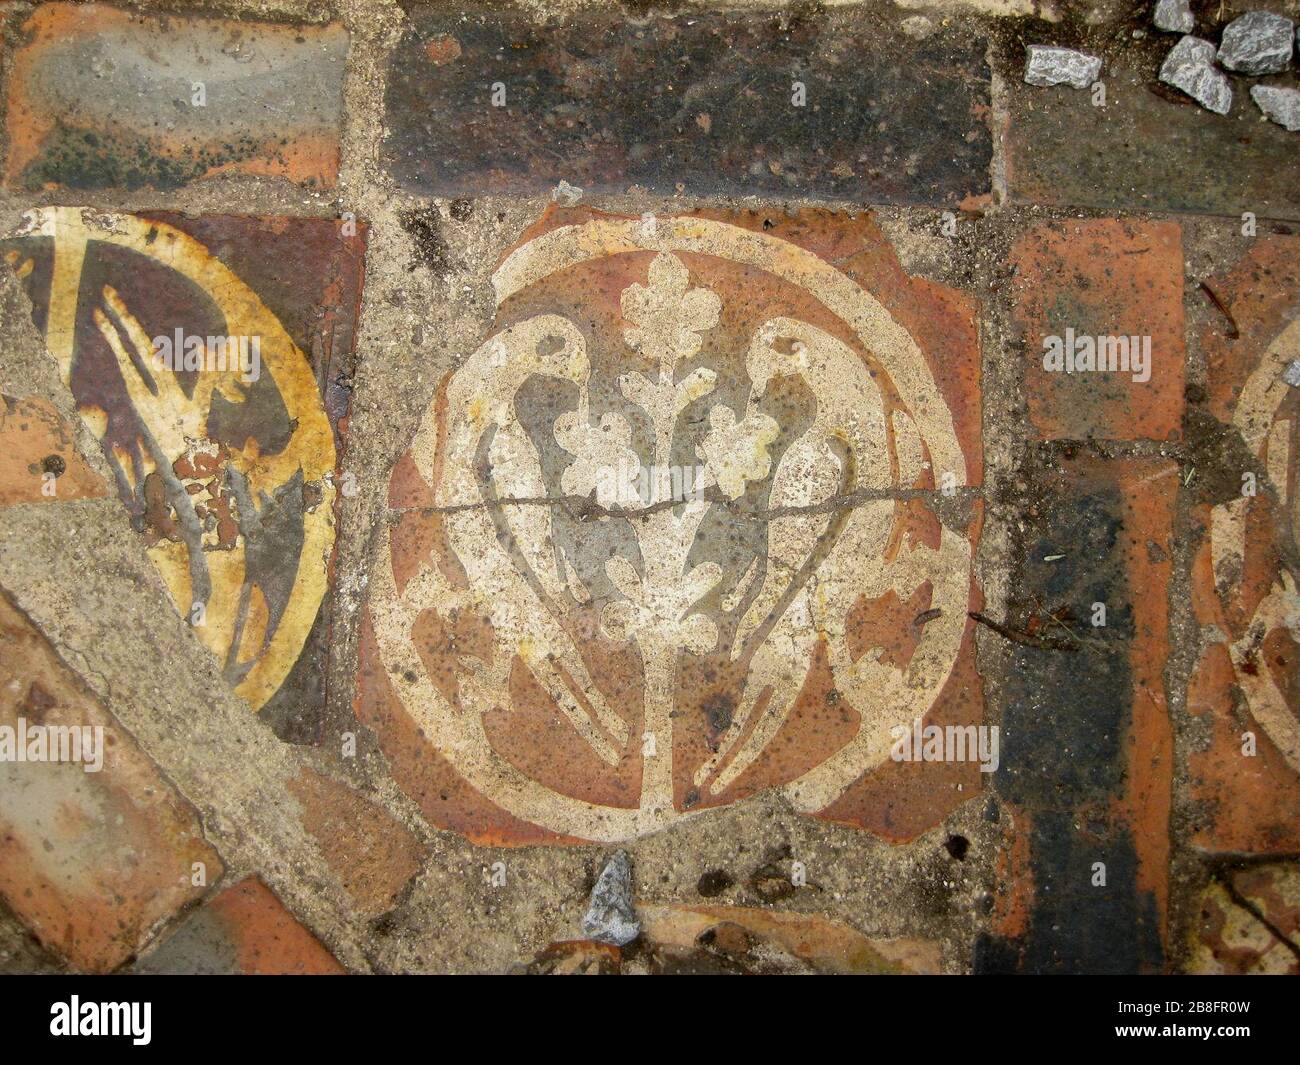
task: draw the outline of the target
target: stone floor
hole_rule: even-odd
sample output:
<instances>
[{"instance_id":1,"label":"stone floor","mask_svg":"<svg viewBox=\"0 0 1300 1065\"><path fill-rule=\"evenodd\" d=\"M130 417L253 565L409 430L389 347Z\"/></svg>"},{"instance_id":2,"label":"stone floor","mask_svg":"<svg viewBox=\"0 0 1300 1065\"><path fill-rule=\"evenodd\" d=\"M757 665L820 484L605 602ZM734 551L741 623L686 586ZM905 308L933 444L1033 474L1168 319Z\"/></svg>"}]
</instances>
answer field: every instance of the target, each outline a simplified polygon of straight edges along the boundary
<instances>
[{"instance_id":1,"label":"stone floor","mask_svg":"<svg viewBox=\"0 0 1300 1065\"><path fill-rule=\"evenodd\" d=\"M1173 44L1142 5L1064 0L954 0L820 4L526 0L517 7L387 0L142 0L129 6L0 2L0 878L0 972L497 972L1300 973L1300 134L1264 117L1250 87L1300 88L1300 71L1223 73L1234 101L1219 115L1159 79ZM1103 64L1080 88L1025 83L1026 47L1037 43L1082 50ZM1194 35L1217 44L1230 21L1258 6L1297 19L1296 0L1194 0Z\"/></svg>"}]
</instances>

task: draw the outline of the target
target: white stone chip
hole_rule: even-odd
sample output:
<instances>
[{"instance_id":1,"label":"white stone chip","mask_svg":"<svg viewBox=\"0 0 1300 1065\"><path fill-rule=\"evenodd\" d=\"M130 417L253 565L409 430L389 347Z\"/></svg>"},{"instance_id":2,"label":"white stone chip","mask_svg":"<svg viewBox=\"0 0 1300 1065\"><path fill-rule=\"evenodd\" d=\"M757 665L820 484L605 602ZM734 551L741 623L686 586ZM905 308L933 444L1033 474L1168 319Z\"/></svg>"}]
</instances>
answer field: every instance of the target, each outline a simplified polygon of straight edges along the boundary
<instances>
[{"instance_id":1,"label":"white stone chip","mask_svg":"<svg viewBox=\"0 0 1300 1065\"><path fill-rule=\"evenodd\" d=\"M625 851L619 850L611 858L602 871L591 894L588 908L582 919L582 932L590 939L619 946L625 945L637 937L641 930L633 902L632 868L630 859Z\"/></svg>"},{"instance_id":2,"label":"white stone chip","mask_svg":"<svg viewBox=\"0 0 1300 1065\"><path fill-rule=\"evenodd\" d=\"M1102 69L1102 59L1070 49L1052 46L1029 45L1024 81L1029 84L1043 87L1064 84L1075 88L1086 89L1096 81Z\"/></svg>"},{"instance_id":3,"label":"white stone chip","mask_svg":"<svg viewBox=\"0 0 1300 1065\"><path fill-rule=\"evenodd\" d=\"M1189 0L1158 0L1153 13L1153 22L1158 29L1168 32L1189 33L1194 29L1195 19L1190 9Z\"/></svg>"},{"instance_id":4,"label":"white stone chip","mask_svg":"<svg viewBox=\"0 0 1300 1065\"><path fill-rule=\"evenodd\" d=\"M1251 11L1235 19L1224 28L1218 53L1219 62L1228 69L1245 74L1261 74L1281 72L1287 68L1291 60L1295 27L1292 21L1280 15L1263 11Z\"/></svg>"},{"instance_id":5,"label":"white stone chip","mask_svg":"<svg viewBox=\"0 0 1300 1065\"><path fill-rule=\"evenodd\" d=\"M1213 43L1191 36L1184 36L1169 53L1160 70L1159 77L1161 81L1181 90L1207 109L1220 114L1228 114L1232 101L1232 90L1226 76L1212 65L1216 51Z\"/></svg>"},{"instance_id":6,"label":"white stone chip","mask_svg":"<svg viewBox=\"0 0 1300 1065\"><path fill-rule=\"evenodd\" d=\"M1251 97L1263 113L1271 120L1291 132L1300 131L1300 89L1255 85L1250 90Z\"/></svg>"}]
</instances>

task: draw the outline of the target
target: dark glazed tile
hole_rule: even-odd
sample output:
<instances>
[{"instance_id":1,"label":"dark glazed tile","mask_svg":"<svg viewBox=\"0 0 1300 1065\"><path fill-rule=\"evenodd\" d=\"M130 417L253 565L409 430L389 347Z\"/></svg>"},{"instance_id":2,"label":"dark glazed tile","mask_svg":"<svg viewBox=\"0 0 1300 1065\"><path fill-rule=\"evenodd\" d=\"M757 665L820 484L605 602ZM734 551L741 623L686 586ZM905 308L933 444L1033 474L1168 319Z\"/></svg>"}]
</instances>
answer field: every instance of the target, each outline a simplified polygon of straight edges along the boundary
<instances>
[{"instance_id":1,"label":"dark glazed tile","mask_svg":"<svg viewBox=\"0 0 1300 1065\"><path fill-rule=\"evenodd\" d=\"M1102 78L1107 90L1105 107L1093 106L1091 92L1063 87L1039 88L1023 83L1024 55L1018 44L1004 44L1000 65L1008 89L1010 114L1006 135L1006 169L1009 194L1014 201L1117 210L1234 214L1249 211L1263 217L1300 219L1300 137L1262 118L1247 90L1260 79L1233 77L1234 98L1229 115L1212 114L1157 81L1161 60L1176 38L1156 33L1143 41L1107 48Z\"/></svg>"},{"instance_id":2,"label":"dark glazed tile","mask_svg":"<svg viewBox=\"0 0 1300 1065\"><path fill-rule=\"evenodd\" d=\"M389 65L385 158L398 181L412 191L446 196L538 193L565 181L591 191L623 192L632 185L662 193L787 195L875 203L954 204L989 191L990 136L985 120L990 95L984 41L969 32L939 32L917 41L877 15L697 14L629 20L619 14L582 13L556 25L538 25L525 13L510 10L457 12L414 5L410 26ZM806 106L792 104L796 80L806 87ZM493 106L494 89L504 95L504 106Z\"/></svg>"},{"instance_id":3,"label":"dark glazed tile","mask_svg":"<svg viewBox=\"0 0 1300 1065\"><path fill-rule=\"evenodd\" d=\"M118 491L180 611L220 662L231 687L290 742L314 742L324 707L337 494L353 368L353 344L364 266L365 226L350 236L336 219L163 214L113 215L73 207L34 211L25 233L0 245L31 299L34 319L83 418L99 438ZM240 337L250 355L249 368L161 369L155 358L159 338L172 339L178 330L187 341L197 338L215 354ZM261 359L250 362L254 341Z\"/></svg>"},{"instance_id":4,"label":"dark glazed tile","mask_svg":"<svg viewBox=\"0 0 1300 1065\"><path fill-rule=\"evenodd\" d=\"M1179 469L1166 459L1100 459L1086 455L1070 457L1039 447L1030 458L1033 470L1042 469L1042 501L1024 508L1031 521L1013 574L1006 630L1016 635L1002 718L1005 739L996 783L1004 840L991 934L981 938L974 961L977 971L1109 973L1159 972L1165 965L1174 738L1164 693L1163 672L1169 649L1166 590L1171 572L1172 524ZM1105 626L1093 627L1094 603L1106 605Z\"/></svg>"}]
</instances>

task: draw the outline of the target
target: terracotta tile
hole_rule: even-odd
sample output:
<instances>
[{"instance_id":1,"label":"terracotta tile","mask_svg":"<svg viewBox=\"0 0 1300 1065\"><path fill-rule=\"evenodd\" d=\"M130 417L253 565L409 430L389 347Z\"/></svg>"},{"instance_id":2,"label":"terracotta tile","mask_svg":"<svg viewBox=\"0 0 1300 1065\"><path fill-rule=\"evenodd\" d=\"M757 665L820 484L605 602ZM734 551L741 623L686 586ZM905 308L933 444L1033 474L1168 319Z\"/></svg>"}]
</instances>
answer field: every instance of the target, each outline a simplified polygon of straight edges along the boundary
<instances>
[{"instance_id":1,"label":"terracotta tile","mask_svg":"<svg viewBox=\"0 0 1300 1065\"><path fill-rule=\"evenodd\" d=\"M291 742L312 742L319 736L329 629L329 581L336 527L337 482L353 369L353 340L362 282L365 226L349 236L337 220L223 216L115 215L75 208L47 208L32 212L22 233L3 245L32 302L33 316L84 420L94 431L115 474L117 490L178 608L221 662L231 687ZM210 345L211 369L161 369L154 353L193 344Z\"/></svg>"},{"instance_id":2,"label":"terracotta tile","mask_svg":"<svg viewBox=\"0 0 1300 1065\"><path fill-rule=\"evenodd\" d=\"M974 303L967 296L906 275L874 222L809 211L778 221L755 212L640 219L555 209L528 231L495 272L500 311L488 337L441 389L390 487L391 519L378 550L362 637L357 715L377 732L398 779L434 823L492 844L625 839L655 831L694 813L780 787L800 810L910 839L978 790L978 769L937 764L901 767L890 762L895 733L925 718L974 724L982 714L965 613L978 598L969 566L980 513L979 362ZM908 768L906 794L869 781ZM701 498L683 478L701 466Z\"/></svg>"},{"instance_id":3,"label":"terracotta tile","mask_svg":"<svg viewBox=\"0 0 1300 1065\"><path fill-rule=\"evenodd\" d=\"M423 851L417 839L388 812L349 787L321 774L305 769L288 785L302 808L304 825L363 912L377 915L390 908L407 882L418 873L422 865Z\"/></svg>"},{"instance_id":4,"label":"terracotta tile","mask_svg":"<svg viewBox=\"0 0 1300 1065\"><path fill-rule=\"evenodd\" d=\"M1222 321L1212 321L1201 340L1208 359L1207 399L1210 412L1223 423L1237 452L1224 460L1221 477L1206 488L1217 501L1194 508L1203 536L1193 567L1193 606L1206 641L1189 686L1189 709L1209 723L1209 745L1188 755L1193 797L1201 803L1194 842L1209 852L1290 853L1300 848L1300 726L1296 714L1300 677L1300 650L1286 619L1298 609L1293 564L1296 543L1295 502L1297 487L1296 435L1300 398L1280 377L1291 361L1300 358L1300 327L1297 323L1300 239L1276 236L1260 239L1241 260L1208 283L1233 317L1239 336L1230 339ZM1243 495L1243 474L1256 477L1257 495Z\"/></svg>"},{"instance_id":5,"label":"terracotta tile","mask_svg":"<svg viewBox=\"0 0 1300 1065\"><path fill-rule=\"evenodd\" d=\"M203 863L207 884L221 876L221 860L206 843L195 810L174 791L145 754L8 598L0 594L0 807L0 895L46 947L65 957L77 969L101 972L115 968L143 947L157 927L204 891L193 883L195 863ZM7 743L37 755L53 734L43 730L63 726L90 730L91 745L80 747L81 761L18 761ZM60 754L78 754L78 746L60 747Z\"/></svg>"},{"instance_id":6,"label":"terracotta tile","mask_svg":"<svg viewBox=\"0 0 1300 1065\"><path fill-rule=\"evenodd\" d=\"M211 175L234 172L278 177L313 186L332 187L338 174L343 76L349 38L342 26L285 25L185 16L148 16L97 4L50 3L39 6L23 24L8 81L6 184L12 188L173 188Z\"/></svg>"},{"instance_id":7,"label":"terracotta tile","mask_svg":"<svg viewBox=\"0 0 1300 1065\"><path fill-rule=\"evenodd\" d=\"M1131 219L1075 219L1039 224L1017 239L1010 254L1015 273L1012 296L1025 368L1025 389L1030 419L1041 439L1179 439L1184 402L1185 353L1181 232L1176 222L1148 222ZM1117 338L1133 349L1149 338L1149 361L1130 365L1129 371L1066 371L1044 368L1050 350L1044 344L1053 336L1065 344L1074 338L1084 356L1088 345L1105 343L1117 366L1123 365L1124 348L1111 348L1110 341Z\"/></svg>"},{"instance_id":8,"label":"terracotta tile","mask_svg":"<svg viewBox=\"0 0 1300 1065\"><path fill-rule=\"evenodd\" d=\"M1197 974L1300 974L1300 868L1292 864L1267 864L1236 870L1227 875L1227 883L1213 882L1201 895L1193 929L1188 971Z\"/></svg>"},{"instance_id":9,"label":"terracotta tile","mask_svg":"<svg viewBox=\"0 0 1300 1065\"><path fill-rule=\"evenodd\" d=\"M877 10L867 22L846 11L819 10L809 17L782 12L688 12L628 18L621 12L581 11L539 24L531 11L411 4L403 38L388 64L384 158L397 182L414 191L442 196L545 192L563 180L590 191L626 192L629 186L666 193L800 196L864 203L958 203L990 193L989 74L983 33L936 26L922 41L907 33L900 16Z\"/></svg>"},{"instance_id":10,"label":"terracotta tile","mask_svg":"<svg viewBox=\"0 0 1300 1065\"><path fill-rule=\"evenodd\" d=\"M48 401L35 396L20 399L0 394L0 453L6 457L0 469L0 507L15 504L104 497L108 491L103 479L91 469L76 449L72 430Z\"/></svg>"},{"instance_id":11,"label":"terracotta tile","mask_svg":"<svg viewBox=\"0 0 1300 1065\"><path fill-rule=\"evenodd\" d=\"M259 880L251 877L221 892L209 903L190 917L168 938L136 966L139 972L184 975L341 975L346 972L325 946L286 909L277 897Z\"/></svg>"},{"instance_id":12,"label":"terracotta tile","mask_svg":"<svg viewBox=\"0 0 1300 1065\"><path fill-rule=\"evenodd\" d=\"M1044 448L1025 459L1042 492L1025 510L1027 525L1013 572L1006 631L1017 635L1003 695L1001 766L994 780L1004 832L992 926L977 949L977 971L1064 972L1158 972L1165 969L1174 749L1162 671L1171 651L1166 596L1172 569L1172 524L1179 482L1176 464L1156 458L1104 459L1082 454L1057 458ZM1098 601L1106 606L1106 625L1092 626ZM1097 862L1104 866L1104 884L1097 880Z\"/></svg>"}]
</instances>

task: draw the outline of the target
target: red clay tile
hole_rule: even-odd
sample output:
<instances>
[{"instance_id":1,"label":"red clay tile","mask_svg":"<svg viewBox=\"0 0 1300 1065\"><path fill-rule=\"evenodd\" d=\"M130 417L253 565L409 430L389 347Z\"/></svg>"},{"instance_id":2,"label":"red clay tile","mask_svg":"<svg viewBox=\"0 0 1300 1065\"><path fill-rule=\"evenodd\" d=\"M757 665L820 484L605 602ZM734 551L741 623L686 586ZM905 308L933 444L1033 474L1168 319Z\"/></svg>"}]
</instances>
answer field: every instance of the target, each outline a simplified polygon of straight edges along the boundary
<instances>
[{"instance_id":1,"label":"red clay tile","mask_svg":"<svg viewBox=\"0 0 1300 1065\"><path fill-rule=\"evenodd\" d=\"M363 912L377 914L389 909L406 883L420 871L424 851L416 838L389 813L346 785L304 768L288 787L301 806L304 826L316 841L327 860Z\"/></svg>"},{"instance_id":2,"label":"red clay tile","mask_svg":"<svg viewBox=\"0 0 1300 1065\"><path fill-rule=\"evenodd\" d=\"M1162 675L1170 655L1167 590L1173 567L1173 519L1179 484L1177 465L1161 458L1106 459L1079 453L1044 471L1031 459L1044 490L1042 500L1028 509L1021 566L1011 574L1013 609L1006 628L1056 643L1017 645L1003 692L1002 727L1007 738L997 782L1003 827L988 953L977 966L981 971L1058 972L1160 972L1166 968L1174 758L1173 733ZM1092 604L1100 600L1108 607L1105 627L1091 627ZM1105 866L1105 885L1092 882L1097 861Z\"/></svg>"},{"instance_id":3,"label":"red clay tile","mask_svg":"<svg viewBox=\"0 0 1300 1065\"><path fill-rule=\"evenodd\" d=\"M0 761L0 894L45 945L79 969L99 972L112 970L143 947L157 927L205 890L192 882L199 862L209 884L222 874L221 860L205 841L195 811L166 781L154 765L19 610L0 593L0 749L23 728L29 754L41 751L35 730L64 726L102 728L102 769L86 772L95 763L90 746L81 748L83 762L13 761L12 750Z\"/></svg>"},{"instance_id":4,"label":"red clay tile","mask_svg":"<svg viewBox=\"0 0 1300 1065\"><path fill-rule=\"evenodd\" d=\"M5 457L0 469L0 507L14 504L104 497L108 488L76 450L72 430L48 401L35 396L21 399L0 395L0 451Z\"/></svg>"},{"instance_id":5,"label":"red clay tile","mask_svg":"<svg viewBox=\"0 0 1300 1065\"><path fill-rule=\"evenodd\" d=\"M342 975L346 971L323 944L288 911L279 899L257 878L248 878L225 890L191 916L136 967L147 973L223 975Z\"/></svg>"},{"instance_id":6,"label":"red clay tile","mask_svg":"<svg viewBox=\"0 0 1300 1065\"><path fill-rule=\"evenodd\" d=\"M1189 686L1189 709L1209 722L1209 743L1189 755L1193 796L1203 804L1194 843L1213 852L1284 853L1300 848L1300 720L1300 654L1293 619L1299 606L1291 564L1296 547L1297 454L1295 429L1300 422L1300 393L1280 379L1289 363L1300 358L1300 267L1300 239L1274 236L1260 239L1238 263L1208 284L1231 315L1239 335L1231 339L1223 321L1211 320L1202 339L1208 361L1207 391L1210 410L1245 445L1241 469L1227 469L1220 501L1194 508L1204 536L1193 567L1193 607L1207 640ZM1242 474L1255 475L1259 487L1254 497L1242 494Z\"/></svg>"},{"instance_id":7,"label":"red clay tile","mask_svg":"<svg viewBox=\"0 0 1300 1065\"><path fill-rule=\"evenodd\" d=\"M341 25L305 26L191 17L143 15L97 4L52 3L40 5L21 27L21 45L11 59L5 127L9 142L3 179L10 188L172 188L212 175L233 172L270 176L322 187L333 186L338 172L343 76L349 38Z\"/></svg>"},{"instance_id":8,"label":"red clay tile","mask_svg":"<svg viewBox=\"0 0 1300 1065\"><path fill-rule=\"evenodd\" d=\"M974 723L983 715L965 613L977 599L969 560L978 531L980 454L979 357L974 303L967 296L906 275L873 221L808 211L777 220L756 212L639 219L555 208L528 232L495 272L499 314L491 336L444 385L390 485L391 529L379 549L362 636L358 716L377 730L399 780L434 823L491 843L626 839L777 787L801 809L904 839L927 829L979 787L974 766L891 766L892 731L922 719ZM906 773L907 793L862 781ZM701 468L702 498L689 499L691 470Z\"/></svg>"},{"instance_id":9,"label":"red clay tile","mask_svg":"<svg viewBox=\"0 0 1300 1065\"><path fill-rule=\"evenodd\" d=\"M1177 223L1105 218L1042 223L1019 238L1012 247L1014 318L1019 331L1025 365L1024 387L1031 421L1041 439L1142 439L1171 440L1179 438L1184 402L1185 353L1181 232ZM1045 368L1049 338L1057 338L1063 345L1074 339L1084 357L1088 346L1114 353L1115 365L1122 365L1123 351L1110 341L1149 338L1150 362L1128 372L1087 370L1072 372ZM1149 380L1137 380L1149 372Z\"/></svg>"}]
</instances>

